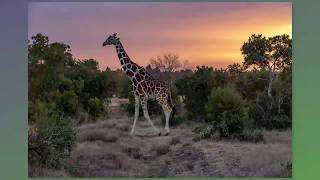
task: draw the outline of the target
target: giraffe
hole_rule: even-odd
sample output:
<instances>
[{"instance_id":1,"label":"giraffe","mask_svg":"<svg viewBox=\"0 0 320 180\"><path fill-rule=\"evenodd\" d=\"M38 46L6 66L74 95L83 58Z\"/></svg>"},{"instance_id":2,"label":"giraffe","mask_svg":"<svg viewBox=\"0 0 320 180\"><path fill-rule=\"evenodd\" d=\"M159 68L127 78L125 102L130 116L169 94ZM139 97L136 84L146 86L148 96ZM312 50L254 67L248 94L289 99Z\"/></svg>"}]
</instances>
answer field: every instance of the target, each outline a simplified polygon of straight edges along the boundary
<instances>
[{"instance_id":1,"label":"giraffe","mask_svg":"<svg viewBox=\"0 0 320 180\"><path fill-rule=\"evenodd\" d=\"M135 130L135 126L139 116L139 109L141 104L144 116L148 121L153 129L157 132L160 137L162 131L159 131L157 127L155 127L152 121L149 116L147 105L147 101L150 99L155 99L162 108L165 115L165 134L163 135L168 135L170 131L169 126L169 119L174 116L175 111L175 107L172 102L171 93L169 84L163 81L153 78L150 73L147 72L146 69L132 61L127 54L120 40L117 36L117 33L112 34L104 41L102 46L111 45L115 46L118 57L122 67L127 76L129 77L132 83L133 88L133 92L135 100L135 108L134 119L131 130L130 134L133 135Z\"/></svg>"}]
</instances>

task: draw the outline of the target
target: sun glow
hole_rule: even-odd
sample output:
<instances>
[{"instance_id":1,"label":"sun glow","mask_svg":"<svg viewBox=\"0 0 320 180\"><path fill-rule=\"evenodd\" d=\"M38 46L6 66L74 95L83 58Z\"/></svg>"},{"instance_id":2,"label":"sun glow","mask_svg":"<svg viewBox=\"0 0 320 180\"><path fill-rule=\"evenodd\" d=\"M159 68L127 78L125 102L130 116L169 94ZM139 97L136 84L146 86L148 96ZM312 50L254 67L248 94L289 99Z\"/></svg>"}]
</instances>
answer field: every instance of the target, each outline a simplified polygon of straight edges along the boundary
<instances>
[{"instance_id":1,"label":"sun glow","mask_svg":"<svg viewBox=\"0 0 320 180\"><path fill-rule=\"evenodd\" d=\"M141 65L146 66L151 58L169 52L178 54L182 60L187 59L192 66L207 65L218 67L225 67L231 63L242 62L242 56L240 50L241 45L253 34L262 34L266 37L283 34L289 34L292 38L292 12L291 3L172 3L164 3L49 3L33 3L29 4L28 25L29 39L38 32L48 36L51 42L63 42L71 46L74 57L79 58L94 58L99 62L101 70L107 67L114 69L121 67L113 47L102 47L101 44L109 34L117 32L129 55L134 61Z\"/></svg>"}]
</instances>

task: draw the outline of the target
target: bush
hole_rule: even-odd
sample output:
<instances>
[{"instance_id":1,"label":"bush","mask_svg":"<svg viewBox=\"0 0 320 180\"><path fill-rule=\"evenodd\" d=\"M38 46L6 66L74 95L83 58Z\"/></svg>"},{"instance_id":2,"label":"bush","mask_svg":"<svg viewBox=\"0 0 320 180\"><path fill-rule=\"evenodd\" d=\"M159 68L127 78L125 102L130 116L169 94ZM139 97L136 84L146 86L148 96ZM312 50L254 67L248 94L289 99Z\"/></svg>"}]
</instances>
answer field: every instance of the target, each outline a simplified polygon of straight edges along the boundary
<instances>
[{"instance_id":1,"label":"bush","mask_svg":"<svg viewBox=\"0 0 320 180\"><path fill-rule=\"evenodd\" d=\"M95 97L96 98L90 98L88 102L88 113L95 119L100 116L100 115L104 113L104 107L103 102L99 99Z\"/></svg>"},{"instance_id":2,"label":"bush","mask_svg":"<svg viewBox=\"0 0 320 180\"><path fill-rule=\"evenodd\" d=\"M29 135L28 144L28 160L30 164L35 164L41 167L58 167L62 159L64 159L69 156L72 149L75 143L76 138L76 134L73 122L69 119L63 117L59 114L54 111L54 105L42 103L38 103L37 120L37 129L34 133Z\"/></svg>"},{"instance_id":3,"label":"bush","mask_svg":"<svg viewBox=\"0 0 320 180\"><path fill-rule=\"evenodd\" d=\"M175 84L177 88L177 94L183 96L184 98L185 107L187 111L188 118L193 119L200 120L204 120L206 112L205 109L205 105L208 100L208 96L210 95L212 88L223 87L227 84L228 80L227 73L223 70L219 70L215 69L214 71L212 67L201 66L196 68L198 69L191 75L181 79L178 79Z\"/></svg>"},{"instance_id":4,"label":"bush","mask_svg":"<svg viewBox=\"0 0 320 180\"><path fill-rule=\"evenodd\" d=\"M63 113L63 115L68 115L66 116L73 115L76 113L78 105L78 97L75 93L74 91L67 91L60 95L58 96L57 103L57 108L59 112Z\"/></svg>"},{"instance_id":5,"label":"bush","mask_svg":"<svg viewBox=\"0 0 320 180\"><path fill-rule=\"evenodd\" d=\"M291 127L292 122L291 117L290 117L284 113L282 113L278 114L276 107L270 110L269 105L270 100L267 95L266 93L258 93L256 100L250 103L249 110L249 114L250 118L254 120L254 122L255 126L264 128L269 129L282 129L286 128Z\"/></svg>"},{"instance_id":6,"label":"bush","mask_svg":"<svg viewBox=\"0 0 320 180\"><path fill-rule=\"evenodd\" d=\"M223 88L218 88L213 90L206 105L206 109L207 121L213 127L208 130L210 133L217 131L221 137L228 137L233 134L241 132L243 130L245 123L249 122L248 119L248 111L246 106L246 102L239 94L236 90L230 87Z\"/></svg>"},{"instance_id":7,"label":"bush","mask_svg":"<svg viewBox=\"0 0 320 180\"><path fill-rule=\"evenodd\" d=\"M195 118L201 120L205 118L205 104L207 101L207 97L210 93L214 85L214 78L213 69L208 67L197 67L197 70L190 76L180 79L176 81L175 85L177 88L178 94L183 96L186 99L184 101L187 112L188 118L193 119Z\"/></svg>"},{"instance_id":8,"label":"bush","mask_svg":"<svg viewBox=\"0 0 320 180\"><path fill-rule=\"evenodd\" d=\"M122 105L129 114L129 116L133 116L135 111L135 99L133 94L128 92L129 93L128 96L129 102L128 104L124 104ZM142 111L140 108L139 113L140 116L142 112Z\"/></svg>"},{"instance_id":9,"label":"bush","mask_svg":"<svg viewBox=\"0 0 320 180\"><path fill-rule=\"evenodd\" d=\"M290 127L291 127L292 122L291 118L284 114L277 114L279 115L275 115L273 118L269 128L272 129L284 129Z\"/></svg>"},{"instance_id":10,"label":"bush","mask_svg":"<svg viewBox=\"0 0 320 180\"><path fill-rule=\"evenodd\" d=\"M214 126L210 125L209 125L207 126L206 126L202 128L196 129L196 132L200 133L199 134L199 138L204 139L209 138L214 136L216 132L216 128Z\"/></svg>"}]
</instances>

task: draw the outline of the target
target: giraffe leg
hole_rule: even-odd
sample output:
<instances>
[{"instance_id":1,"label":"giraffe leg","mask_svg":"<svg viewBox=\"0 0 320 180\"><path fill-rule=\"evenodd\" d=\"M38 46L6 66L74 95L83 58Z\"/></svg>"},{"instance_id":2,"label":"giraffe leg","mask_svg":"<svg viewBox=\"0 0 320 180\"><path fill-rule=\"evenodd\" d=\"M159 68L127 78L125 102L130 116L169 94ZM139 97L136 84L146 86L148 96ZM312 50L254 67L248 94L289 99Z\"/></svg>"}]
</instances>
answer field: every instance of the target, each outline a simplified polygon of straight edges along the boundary
<instances>
[{"instance_id":1,"label":"giraffe leg","mask_svg":"<svg viewBox=\"0 0 320 180\"><path fill-rule=\"evenodd\" d=\"M140 106L139 97L135 95L135 109L134 120L130 134L131 135L133 135L135 126L139 115L139 110Z\"/></svg>"},{"instance_id":2,"label":"giraffe leg","mask_svg":"<svg viewBox=\"0 0 320 180\"><path fill-rule=\"evenodd\" d=\"M141 101L142 108L143 110L144 116L149 122L153 129L157 132L160 137L161 133L154 125L152 121L149 116L147 106L147 102L146 98L142 98Z\"/></svg>"},{"instance_id":3,"label":"giraffe leg","mask_svg":"<svg viewBox=\"0 0 320 180\"><path fill-rule=\"evenodd\" d=\"M168 104L164 104L163 106L162 104L163 113L164 111L166 121L165 126L165 128L164 128L166 132L165 135L168 135L170 133L169 124L170 115L172 111L170 107L169 108Z\"/></svg>"}]
</instances>

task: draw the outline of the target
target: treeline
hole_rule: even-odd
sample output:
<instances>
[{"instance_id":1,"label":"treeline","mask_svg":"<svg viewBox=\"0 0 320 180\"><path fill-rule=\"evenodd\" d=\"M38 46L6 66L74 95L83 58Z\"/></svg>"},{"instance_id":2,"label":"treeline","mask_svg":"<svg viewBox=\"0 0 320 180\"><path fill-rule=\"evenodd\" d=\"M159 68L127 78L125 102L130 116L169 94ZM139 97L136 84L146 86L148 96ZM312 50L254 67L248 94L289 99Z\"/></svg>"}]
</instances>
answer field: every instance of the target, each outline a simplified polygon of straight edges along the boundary
<instances>
[{"instance_id":1,"label":"treeline","mask_svg":"<svg viewBox=\"0 0 320 180\"><path fill-rule=\"evenodd\" d=\"M184 116L185 119L191 119L197 121L203 121L207 124L198 131L201 138L205 138L217 136L221 137L236 138L242 140L257 141L261 141L263 137L259 129L263 128L268 129L281 129L291 127L292 92L291 83L292 78L291 73L291 66L283 69L283 71L277 73L272 90L272 96L274 100L269 99L267 91L268 83L268 71L264 69L246 70L238 64L234 64L225 69L215 70L210 67L197 67L197 70L190 76L178 80L175 84L178 90L177 94L183 96L185 108L187 112Z\"/></svg>"}]
</instances>

